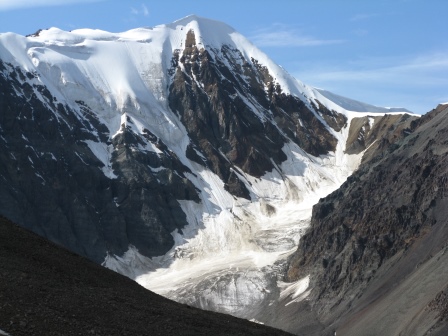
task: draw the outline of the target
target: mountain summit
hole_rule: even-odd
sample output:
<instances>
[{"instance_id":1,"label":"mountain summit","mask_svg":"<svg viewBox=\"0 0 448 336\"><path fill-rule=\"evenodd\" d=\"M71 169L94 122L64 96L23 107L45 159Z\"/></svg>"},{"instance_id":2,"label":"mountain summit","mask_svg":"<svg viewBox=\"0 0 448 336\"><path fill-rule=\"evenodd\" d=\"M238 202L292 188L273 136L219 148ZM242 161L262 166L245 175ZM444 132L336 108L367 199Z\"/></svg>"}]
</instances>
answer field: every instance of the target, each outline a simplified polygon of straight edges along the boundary
<instances>
[{"instance_id":1,"label":"mountain summit","mask_svg":"<svg viewBox=\"0 0 448 336\"><path fill-rule=\"evenodd\" d=\"M25 37L10 33L0 34L0 178L3 186L0 190L0 214L52 241L134 279L144 286L176 300L207 309L216 310L251 319L263 316L264 308L306 292L306 282L287 284L280 281L287 268L286 262L310 221L312 205L342 184L358 166L364 154L405 135L414 116L400 113L395 114L349 111L330 96L295 79L243 36L225 24L195 16L190 16L170 24L115 33L84 29L67 32L53 28Z\"/></svg>"}]
</instances>

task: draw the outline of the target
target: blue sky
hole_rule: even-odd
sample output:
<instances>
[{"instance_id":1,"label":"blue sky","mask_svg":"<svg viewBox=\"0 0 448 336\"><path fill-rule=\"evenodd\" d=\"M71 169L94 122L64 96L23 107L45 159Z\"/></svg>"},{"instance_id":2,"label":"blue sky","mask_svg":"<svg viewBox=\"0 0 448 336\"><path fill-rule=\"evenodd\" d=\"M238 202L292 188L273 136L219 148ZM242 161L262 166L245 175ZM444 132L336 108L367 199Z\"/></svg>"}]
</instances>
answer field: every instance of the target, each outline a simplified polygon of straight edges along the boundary
<instances>
[{"instance_id":1,"label":"blue sky","mask_svg":"<svg viewBox=\"0 0 448 336\"><path fill-rule=\"evenodd\" d=\"M119 32L142 26L152 26L171 22L190 14L194 14L225 22L247 37L279 64L298 79L308 84L354 99L381 106L402 106L418 113L426 113L439 103L448 102L448 29L446 15L448 11L448 0L278 0L274 1L254 0L228 0L224 1L194 0L187 1L161 0L142 1L134 0L0 0L0 32L13 32L23 35L30 34L41 28L57 27L66 30L81 28L94 28L115 32Z\"/></svg>"}]
</instances>

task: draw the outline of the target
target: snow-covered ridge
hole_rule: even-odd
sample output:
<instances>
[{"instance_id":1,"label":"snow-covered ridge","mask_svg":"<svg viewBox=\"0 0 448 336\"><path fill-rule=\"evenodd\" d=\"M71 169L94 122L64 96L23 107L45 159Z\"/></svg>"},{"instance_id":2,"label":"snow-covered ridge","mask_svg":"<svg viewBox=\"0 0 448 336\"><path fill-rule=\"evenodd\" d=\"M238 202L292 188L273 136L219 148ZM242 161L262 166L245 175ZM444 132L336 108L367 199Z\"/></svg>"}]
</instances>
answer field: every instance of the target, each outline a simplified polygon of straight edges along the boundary
<instances>
[{"instance_id":1,"label":"snow-covered ridge","mask_svg":"<svg viewBox=\"0 0 448 336\"><path fill-rule=\"evenodd\" d=\"M410 113L410 111L404 108L398 107L393 108L389 107L380 107L355 100L335 94L329 91L321 89L316 89L321 95L343 108L350 111L364 112L373 113L388 113L392 112L405 113Z\"/></svg>"},{"instance_id":2,"label":"snow-covered ridge","mask_svg":"<svg viewBox=\"0 0 448 336\"><path fill-rule=\"evenodd\" d=\"M220 49L223 44L239 50L247 60L254 59L267 68L276 83L280 84L284 93L295 95L307 102L319 100L323 105L340 113L347 111L364 112L410 112L405 109L399 110L392 110L358 102L339 96L327 91L308 86L291 76L236 30L224 23L194 15L190 15L172 23L151 28L139 28L120 33L115 33L91 29L79 29L68 32L55 28L40 31L36 34L25 37L11 33L0 34L0 56L2 60L20 66L30 72L38 71L45 85L63 84L70 86L71 82L80 82L78 78L73 78L74 74L78 73L91 80L95 90L102 93L104 99L109 103L115 102L117 106L122 106L127 99L134 100L148 89L160 102L166 97L166 83L161 83L168 70L174 50L183 50L186 31L194 30L199 48L204 47ZM62 85L58 90L70 100L77 99L67 94ZM60 78L45 78L45 72L51 71Z\"/></svg>"}]
</instances>

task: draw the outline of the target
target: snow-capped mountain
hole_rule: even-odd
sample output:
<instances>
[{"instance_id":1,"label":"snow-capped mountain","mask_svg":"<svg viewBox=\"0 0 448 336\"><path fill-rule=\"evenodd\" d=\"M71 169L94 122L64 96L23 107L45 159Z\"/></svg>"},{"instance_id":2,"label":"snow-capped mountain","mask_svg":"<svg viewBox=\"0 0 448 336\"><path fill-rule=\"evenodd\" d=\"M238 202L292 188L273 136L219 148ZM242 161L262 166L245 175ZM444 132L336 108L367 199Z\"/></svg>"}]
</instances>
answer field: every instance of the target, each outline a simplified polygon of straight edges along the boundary
<instances>
[{"instance_id":1,"label":"snow-capped mountain","mask_svg":"<svg viewBox=\"0 0 448 336\"><path fill-rule=\"evenodd\" d=\"M85 29L68 32L53 28L25 37L10 33L0 34L0 177L4 186L0 191L0 213L49 239L136 280L145 287L179 301L256 320L266 307L289 297L291 301L307 293L307 278L291 284L281 282L287 257L294 251L302 234L309 224L312 205L342 184L358 166L365 150L378 146L377 140L386 135L404 130L412 118L399 112L388 114L374 110L350 111L354 101L302 84L277 65L243 36L226 24L191 15L171 24L116 33Z\"/></svg>"}]
</instances>

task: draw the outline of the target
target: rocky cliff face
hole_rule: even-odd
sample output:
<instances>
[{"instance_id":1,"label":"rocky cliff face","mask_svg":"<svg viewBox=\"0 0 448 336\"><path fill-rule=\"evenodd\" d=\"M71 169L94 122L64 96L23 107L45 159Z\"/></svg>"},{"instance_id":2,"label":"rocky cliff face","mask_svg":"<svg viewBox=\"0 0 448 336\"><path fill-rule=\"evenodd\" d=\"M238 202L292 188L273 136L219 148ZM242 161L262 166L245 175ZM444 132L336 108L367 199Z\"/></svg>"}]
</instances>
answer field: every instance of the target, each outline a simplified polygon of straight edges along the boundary
<instances>
[{"instance_id":1,"label":"rocky cliff face","mask_svg":"<svg viewBox=\"0 0 448 336\"><path fill-rule=\"evenodd\" d=\"M311 291L308 302L329 335L335 330L344 335L396 334L421 335L428 333L442 335L446 330L445 312L447 280L446 252L448 235L446 213L448 197L447 190L447 124L448 109L445 105L410 123L392 143L387 139L382 139L379 146L364 164L337 190L314 206L310 230L303 237L297 251L290 261L287 277L291 281L310 275ZM358 144L365 139L359 139Z\"/></svg>"},{"instance_id":2,"label":"rocky cliff face","mask_svg":"<svg viewBox=\"0 0 448 336\"><path fill-rule=\"evenodd\" d=\"M171 232L186 225L186 218L176 199L199 200L196 190L183 174L189 170L153 135L148 131L140 137L136 135L123 122L121 132L111 140L106 128L83 102L78 101L82 115L58 101L38 79L36 75L0 61L0 89L1 161L0 174L3 181L0 199L1 213L43 236L95 261L102 262L106 252L122 255L131 243L148 256L160 255L169 250L174 243ZM135 150L143 145L145 135L160 146L159 154ZM98 157L107 159L102 161Z\"/></svg>"},{"instance_id":3,"label":"rocky cliff face","mask_svg":"<svg viewBox=\"0 0 448 336\"><path fill-rule=\"evenodd\" d=\"M212 48L208 50L197 45L194 30L189 30L186 35L185 47L182 53L176 53L173 62L173 81L169 90L170 109L180 114L180 119L185 126L192 141L189 146L187 154L190 159L207 166L225 182L226 190L237 196L249 198L249 193L244 185L231 171L232 165L253 176L260 177L288 159L282 149L285 143L292 140L308 153L317 156L327 154L336 149L337 140L316 113L297 97L283 93L280 85L275 83L267 68L254 59L250 61L244 58L240 51L224 44L220 49ZM345 126L346 120L343 115L322 108L322 113L334 128ZM200 151L207 160L205 162L195 151Z\"/></svg>"}]
</instances>

